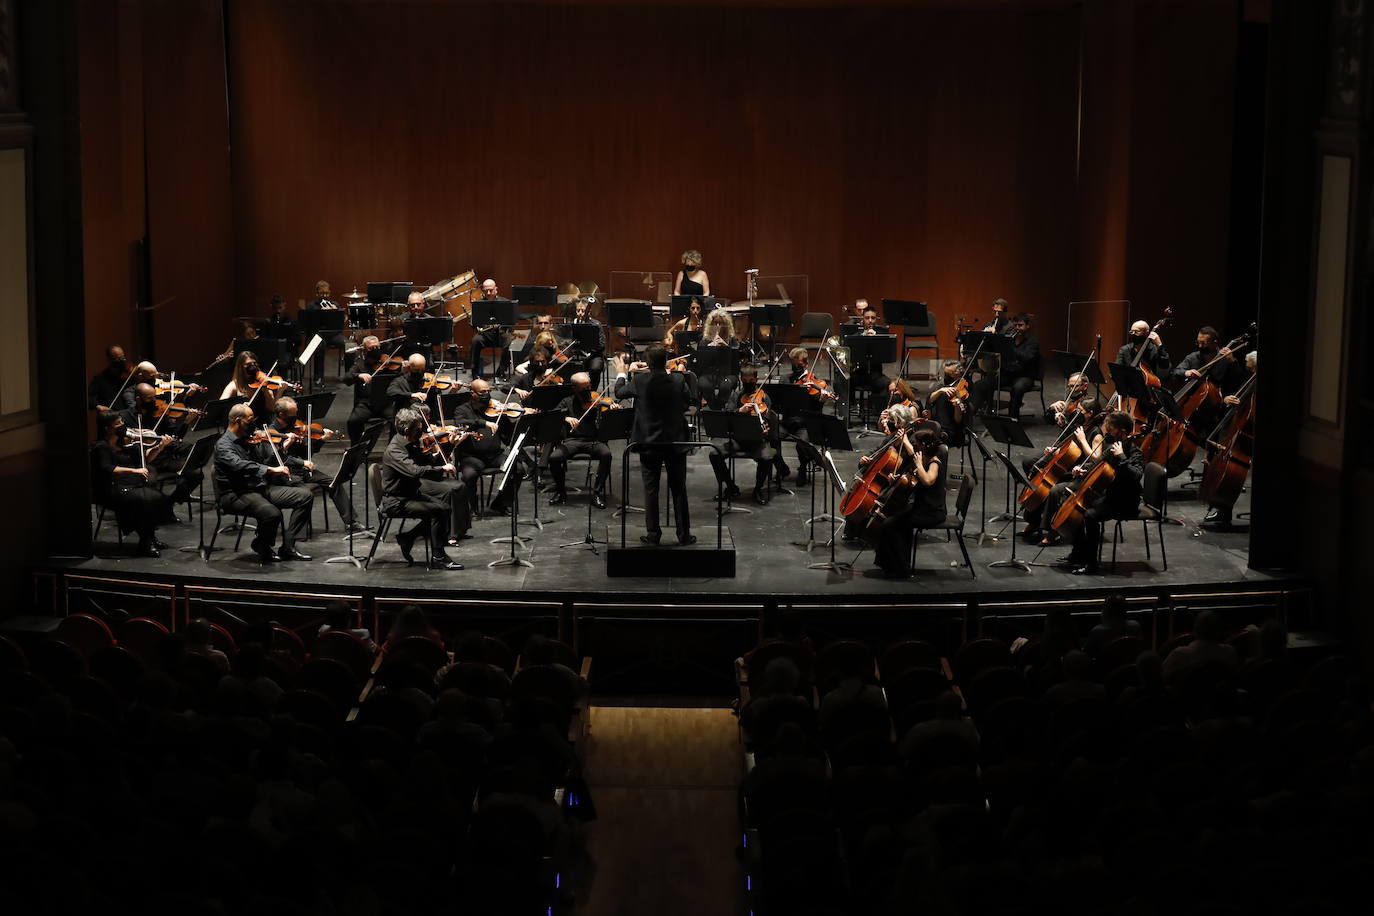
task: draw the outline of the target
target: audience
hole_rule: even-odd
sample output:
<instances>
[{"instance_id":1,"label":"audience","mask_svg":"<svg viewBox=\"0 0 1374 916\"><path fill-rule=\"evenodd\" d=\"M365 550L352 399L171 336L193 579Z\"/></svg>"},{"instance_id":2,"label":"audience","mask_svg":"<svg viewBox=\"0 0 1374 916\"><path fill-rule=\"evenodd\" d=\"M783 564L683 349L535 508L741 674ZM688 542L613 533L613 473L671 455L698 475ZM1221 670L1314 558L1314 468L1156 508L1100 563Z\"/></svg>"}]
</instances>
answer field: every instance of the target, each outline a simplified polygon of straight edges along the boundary
<instances>
[{"instance_id":1,"label":"audience","mask_svg":"<svg viewBox=\"0 0 1374 916\"><path fill-rule=\"evenodd\" d=\"M1093 627L1083 645L1083 650L1087 655L1096 658L1103 647L1112 641L1123 636L1141 637L1142 633L1139 623L1128 619L1126 615L1127 609L1126 599L1122 595L1114 594L1105 599L1100 614L1100 621Z\"/></svg>"},{"instance_id":2,"label":"audience","mask_svg":"<svg viewBox=\"0 0 1374 916\"><path fill-rule=\"evenodd\" d=\"M189 654L198 655L208 659L222 675L230 671L229 657L222 651L213 647L211 643L213 632L210 622L203 618L196 618L189 623L186 630L186 642L185 651Z\"/></svg>"},{"instance_id":3,"label":"audience","mask_svg":"<svg viewBox=\"0 0 1374 916\"><path fill-rule=\"evenodd\" d=\"M377 647L368 629L354 626L356 610L347 602L342 600L334 600L325 605L325 623L318 628L317 635L321 635L332 630L348 632L357 637L373 653L377 652Z\"/></svg>"},{"instance_id":4,"label":"audience","mask_svg":"<svg viewBox=\"0 0 1374 916\"><path fill-rule=\"evenodd\" d=\"M1174 686L1196 671L1209 667L1218 666L1233 669L1237 668L1237 655L1235 649L1223 643L1224 632L1222 621L1214 611L1205 610L1198 613L1194 621L1193 634L1195 638L1186 645L1175 648L1164 661L1162 673L1164 682L1167 686Z\"/></svg>"}]
</instances>

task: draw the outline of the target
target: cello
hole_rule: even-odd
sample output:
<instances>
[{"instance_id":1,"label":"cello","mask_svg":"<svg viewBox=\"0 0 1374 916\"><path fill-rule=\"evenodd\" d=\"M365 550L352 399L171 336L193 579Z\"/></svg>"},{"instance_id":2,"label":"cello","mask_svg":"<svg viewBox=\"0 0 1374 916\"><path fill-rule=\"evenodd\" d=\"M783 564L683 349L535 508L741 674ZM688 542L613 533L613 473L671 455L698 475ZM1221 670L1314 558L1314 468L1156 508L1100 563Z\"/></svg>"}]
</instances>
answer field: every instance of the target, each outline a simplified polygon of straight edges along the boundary
<instances>
[{"instance_id":1,"label":"cello","mask_svg":"<svg viewBox=\"0 0 1374 916\"><path fill-rule=\"evenodd\" d=\"M839 509L845 517L846 530L870 543L874 543L882 522L892 511L893 506L903 502L909 497L914 485L909 475L900 474L904 462L901 453L901 441L905 435L905 430L899 430L882 443L870 456L869 462L850 485L840 502Z\"/></svg>"},{"instance_id":2,"label":"cello","mask_svg":"<svg viewBox=\"0 0 1374 916\"><path fill-rule=\"evenodd\" d=\"M1080 409L1063 429L1060 435L1051 446L1054 451L1044 459L1042 464L1029 478L1030 486L1022 491L1017 501L1024 511L1031 511L1045 502L1054 486L1069 476L1072 470L1084 457L1083 451L1073 436L1083 425L1083 415Z\"/></svg>"},{"instance_id":3,"label":"cello","mask_svg":"<svg viewBox=\"0 0 1374 916\"><path fill-rule=\"evenodd\" d=\"M1096 449L1088 456L1088 460L1096 459L1095 463L1087 472L1073 492L1061 505L1048 527L1057 532L1066 540L1071 540L1084 523L1087 510L1101 501L1106 495L1116 477L1117 468L1109 459L1105 450L1110 448L1105 433L1107 426L1122 430L1109 419L1104 430L1104 436ZM1112 438L1113 443L1137 437L1130 434L1127 428L1128 434Z\"/></svg>"},{"instance_id":4,"label":"cello","mask_svg":"<svg viewBox=\"0 0 1374 916\"><path fill-rule=\"evenodd\" d=\"M1139 369L1146 389L1163 387L1161 381L1148 364L1142 364L1142 358L1150 343L1150 337L1169 327L1173 320L1173 312L1171 307L1166 307L1163 316L1154 324L1136 349L1135 355L1127 366L1133 369ZM1126 398L1122 408L1134 418L1138 430L1148 424L1150 419L1145 409L1133 398Z\"/></svg>"},{"instance_id":5,"label":"cello","mask_svg":"<svg viewBox=\"0 0 1374 916\"><path fill-rule=\"evenodd\" d=\"M1222 395L1220 389L1206 374L1211 368L1253 339L1258 325L1252 323L1247 331L1234 339L1213 359L1200 368L1200 375L1183 386L1175 396L1179 409L1179 417L1170 417L1160 412L1141 445L1144 461L1157 463L1165 466L1170 479L1184 472L1192 463L1202 439L1193 422L1199 411L1206 413L1222 406Z\"/></svg>"}]
</instances>

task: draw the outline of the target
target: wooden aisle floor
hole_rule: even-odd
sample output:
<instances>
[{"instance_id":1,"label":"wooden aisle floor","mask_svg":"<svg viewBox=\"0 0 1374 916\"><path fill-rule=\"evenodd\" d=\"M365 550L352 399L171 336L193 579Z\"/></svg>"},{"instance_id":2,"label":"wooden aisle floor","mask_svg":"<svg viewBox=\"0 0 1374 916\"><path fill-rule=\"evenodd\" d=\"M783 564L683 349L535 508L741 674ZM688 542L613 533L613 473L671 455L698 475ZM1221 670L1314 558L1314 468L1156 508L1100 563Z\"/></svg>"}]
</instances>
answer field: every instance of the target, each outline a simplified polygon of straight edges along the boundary
<instances>
[{"instance_id":1,"label":"wooden aisle floor","mask_svg":"<svg viewBox=\"0 0 1374 916\"><path fill-rule=\"evenodd\" d=\"M598 706L593 708L585 761L587 779L599 816L588 830L588 847L595 866L595 878L579 912L591 916L676 916L690 914L743 914L742 876L733 854L740 837L735 795L742 775L735 717L728 708L672 708L629 706Z\"/></svg>"}]
</instances>

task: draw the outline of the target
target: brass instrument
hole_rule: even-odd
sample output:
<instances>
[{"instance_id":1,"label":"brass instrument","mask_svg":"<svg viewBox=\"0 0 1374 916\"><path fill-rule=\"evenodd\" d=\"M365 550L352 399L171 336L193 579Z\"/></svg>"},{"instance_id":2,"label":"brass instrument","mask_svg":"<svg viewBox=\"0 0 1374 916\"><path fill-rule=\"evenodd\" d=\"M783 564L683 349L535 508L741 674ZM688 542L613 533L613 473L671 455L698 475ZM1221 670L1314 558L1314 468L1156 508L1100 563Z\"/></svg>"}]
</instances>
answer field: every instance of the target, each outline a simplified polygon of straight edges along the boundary
<instances>
[{"instance_id":1,"label":"brass instrument","mask_svg":"<svg viewBox=\"0 0 1374 916\"><path fill-rule=\"evenodd\" d=\"M823 342L823 348L830 357L834 365L844 378L848 379L852 370L850 348L842 345L839 335L832 335Z\"/></svg>"}]
</instances>

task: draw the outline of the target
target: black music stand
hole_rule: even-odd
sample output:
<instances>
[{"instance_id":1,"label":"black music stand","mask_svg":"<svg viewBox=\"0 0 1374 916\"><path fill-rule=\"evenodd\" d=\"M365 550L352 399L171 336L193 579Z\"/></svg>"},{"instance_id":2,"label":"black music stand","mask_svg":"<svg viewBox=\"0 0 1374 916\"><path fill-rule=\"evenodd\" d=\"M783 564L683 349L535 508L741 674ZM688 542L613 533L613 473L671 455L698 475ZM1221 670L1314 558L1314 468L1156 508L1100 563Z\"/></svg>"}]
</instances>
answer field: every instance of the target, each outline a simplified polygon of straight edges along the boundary
<instances>
[{"instance_id":1,"label":"black music stand","mask_svg":"<svg viewBox=\"0 0 1374 916\"><path fill-rule=\"evenodd\" d=\"M1002 367L1008 359L1014 355L1014 343L1012 338L1002 334L980 331L966 333L965 337L976 342L980 357L984 354L997 357L994 373L994 386L988 401L987 412L995 415L996 393L1002 390L1001 381Z\"/></svg>"},{"instance_id":2,"label":"black music stand","mask_svg":"<svg viewBox=\"0 0 1374 916\"><path fill-rule=\"evenodd\" d=\"M405 304L414 288L413 282L407 281L371 281L366 284L368 301L375 305L390 304Z\"/></svg>"},{"instance_id":3,"label":"black music stand","mask_svg":"<svg viewBox=\"0 0 1374 916\"><path fill-rule=\"evenodd\" d=\"M1099 389L1105 380L1099 361L1094 354L1081 354L1057 350L1052 352L1052 358L1056 366L1067 381L1072 374L1082 372L1086 374L1090 383Z\"/></svg>"},{"instance_id":4,"label":"black music stand","mask_svg":"<svg viewBox=\"0 0 1374 916\"><path fill-rule=\"evenodd\" d=\"M328 493L333 493L346 482L348 489L350 506L354 501L354 481L357 471L364 463L368 453L375 441L364 438L344 451L339 468L327 487ZM326 558L323 563L349 563L359 570L366 568L362 560L355 555L353 547L356 525L346 526L347 554Z\"/></svg>"},{"instance_id":5,"label":"black music stand","mask_svg":"<svg viewBox=\"0 0 1374 916\"><path fill-rule=\"evenodd\" d=\"M1006 446L1009 457L1013 445L1025 448L1035 448L1025 432L1024 427L1018 420L994 415L986 415L980 418L989 435L997 442ZM1011 498L1011 480L1008 476L1007 485L1007 508L1005 512L993 517L990 521L1015 521L1016 510Z\"/></svg>"},{"instance_id":6,"label":"black music stand","mask_svg":"<svg viewBox=\"0 0 1374 916\"><path fill-rule=\"evenodd\" d=\"M593 553L599 555L597 544L609 544L608 540L603 540L595 538L592 531L592 516L593 500L589 491L587 501L587 528L583 540L559 545L560 549L569 548L590 547ZM604 443L608 441L603 437L603 425L609 415L623 413L632 413L632 410L620 408L601 410L598 419L598 431L596 441ZM591 473L591 460L589 456L588 475ZM597 410L601 408L591 408Z\"/></svg>"},{"instance_id":7,"label":"black music stand","mask_svg":"<svg viewBox=\"0 0 1374 916\"><path fill-rule=\"evenodd\" d=\"M513 285L512 291L515 301L524 306L543 307L555 307L558 303L557 287L549 285Z\"/></svg>"},{"instance_id":8,"label":"black music stand","mask_svg":"<svg viewBox=\"0 0 1374 916\"><path fill-rule=\"evenodd\" d=\"M534 563L517 555L517 546L527 544L532 539L519 536L517 529L519 510L519 484L512 488L511 507L511 532L509 537L490 540L491 544L510 543L510 557L498 559L487 564L489 569L507 566L520 567L533 567ZM522 431L517 435L503 464L500 484L496 491L499 495L504 491L507 483L516 466L527 434Z\"/></svg>"},{"instance_id":9,"label":"black music stand","mask_svg":"<svg viewBox=\"0 0 1374 916\"><path fill-rule=\"evenodd\" d=\"M405 332L408 339L412 340L421 347L431 349L452 343L454 322L452 316L444 315L442 316L429 316L417 318L407 318L404 323Z\"/></svg>"},{"instance_id":10,"label":"black music stand","mask_svg":"<svg viewBox=\"0 0 1374 916\"><path fill-rule=\"evenodd\" d=\"M761 386L770 401L773 411L779 415L780 421L790 418L801 418L805 414L813 411L812 394L800 385L789 383L766 383ZM801 483L800 467L805 463L799 454L799 473L798 482ZM786 437L794 441L799 441L795 434L787 433ZM780 432L780 438L787 431L783 428Z\"/></svg>"},{"instance_id":11,"label":"black music stand","mask_svg":"<svg viewBox=\"0 0 1374 916\"><path fill-rule=\"evenodd\" d=\"M178 476L188 472L197 474L197 502L199 506L199 538L197 547L179 547L178 552L194 552L200 555L203 560L209 562L212 551L224 548L208 546L204 539L204 516L205 512L203 495L204 475L204 468L211 458L218 436L209 435L203 436L194 443Z\"/></svg>"},{"instance_id":12,"label":"black music stand","mask_svg":"<svg viewBox=\"0 0 1374 916\"><path fill-rule=\"evenodd\" d=\"M673 338L677 352L691 351L697 349L701 343L703 333L701 329L695 330L679 330L673 332ZM713 349L721 349L720 346Z\"/></svg>"},{"instance_id":13,"label":"black music stand","mask_svg":"<svg viewBox=\"0 0 1374 916\"><path fill-rule=\"evenodd\" d=\"M635 407L604 411L598 424L598 441L608 444L612 441L623 439L628 440L634 424ZM622 488L620 504L611 517L616 518L632 512L644 513L645 509L629 504L628 488ZM622 461L626 460L626 452L622 451Z\"/></svg>"},{"instance_id":14,"label":"black music stand","mask_svg":"<svg viewBox=\"0 0 1374 916\"><path fill-rule=\"evenodd\" d=\"M738 448L726 455L732 487L722 489L723 507L719 510L722 515L734 512L753 514L751 509L733 505L732 494L734 486L736 452L746 452L761 447L764 441L760 422L757 414L725 410L703 410L698 413L698 420L701 425L705 438L733 440Z\"/></svg>"},{"instance_id":15,"label":"black music stand","mask_svg":"<svg viewBox=\"0 0 1374 916\"><path fill-rule=\"evenodd\" d=\"M811 516L808 520L809 536L805 549L809 552L814 546L814 526L817 521L830 522L829 559L826 563L812 564L807 568L850 572L853 564L835 560L835 531L839 513L834 494L845 491L845 484L834 463L833 451L853 451L844 421L840 418L809 411L803 417L810 442L797 442L799 452L805 451L821 469L828 484L823 493L822 514L815 514L816 486L813 480L811 496Z\"/></svg>"},{"instance_id":16,"label":"black music stand","mask_svg":"<svg viewBox=\"0 0 1374 916\"><path fill-rule=\"evenodd\" d=\"M850 350L852 367L856 368L861 365L881 365L896 361L897 339L895 335L885 334L863 335L862 333L844 338L845 344ZM873 397L882 397L881 392L874 391L865 403L864 416L861 417L861 429L856 435L861 436L884 435L880 430L871 429Z\"/></svg>"},{"instance_id":17,"label":"black music stand","mask_svg":"<svg viewBox=\"0 0 1374 916\"><path fill-rule=\"evenodd\" d=\"M480 328L492 325L499 325L504 328L512 328L516 323L516 301L507 299L476 300L473 304L472 324L474 328Z\"/></svg>"},{"instance_id":18,"label":"black music stand","mask_svg":"<svg viewBox=\"0 0 1374 916\"><path fill-rule=\"evenodd\" d=\"M724 345L715 346L706 345L695 348L695 370L698 376L710 376L720 378L731 377L737 375L740 356L739 352L735 347Z\"/></svg>"},{"instance_id":19,"label":"black music stand","mask_svg":"<svg viewBox=\"0 0 1374 916\"><path fill-rule=\"evenodd\" d=\"M539 467L538 454L545 445L549 446L562 440L566 433L565 413L549 407L538 406L540 413L524 414L517 422L513 433L522 433L525 439L535 446L536 458L534 462L536 495L542 479ZM531 525L542 532L544 525L539 516L539 501L537 496L533 499L534 507L533 518L519 522ZM542 404L544 399L535 399L532 392L530 397L525 399L525 406L531 406L530 401L537 401ZM569 386L550 386L565 388ZM535 389L542 392L546 389ZM564 398L559 398L556 404Z\"/></svg>"},{"instance_id":20,"label":"black music stand","mask_svg":"<svg viewBox=\"0 0 1374 916\"><path fill-rule=\"evenodd\" d=\"M647 300L636 300L632 301L607 301L608 324L613 327L622 328L630 328L635 327L646 328L653 327L654 321L653 304Z\"/></svg>"},{"instance_id":21,"label":"black music stand","mask_svg":"<svg viewBox=\"0 0 1374 916\"><path fill-rule=\"evenodd\" d=\"M387 370L373 373L371 382L369 384L368 399L371 410L374 417L383 417L388 414L391 403L387 390L390 384L400 373L394 370Z\"/></svg>"},{"instance_id":22,"label":"black music stand","mask_svg":"<svg viewBox=\"0 0 1374 916\"><path fill-rule=\"evenodd\" d=\"M226 398L209 402L205 405L203 419L217 426L222 432L227 426L227 414L234 405L248 402L246 397L234 395Z\"/></svg>"},{"instance_id":23,"label":"black music stand","mask_svg":"<svg viewBox=\"0 0 1374 916\"><path fill-rule=\"evenodd\" d=\"M558 325L558 335L564 338L570 338L575 341L574 348L588 355L598 355L604 348L602 341L603 328L599 324L569 322Z\"/></svg>"},{"instance_id":24,"label":"black music stand","mask_svg":"<svg viewBox=\"0 0 1374 916\"><path fill-rule=\"evenodd\" d=\"M295 398L298 406L299 417L303 420L310 416L314 418L313 422L322 420L333 406L337 393L331 391L299 396Z\"/></svg>"},{"instance_id":25,"label":"black music stand","mask_svg":"<svg viewBox=\"0 0 1374 916\"><path fill-rule=\"evenodd\" d=\"M923 301L917 301L890 299L883 298L882 300L884 322L889 326L899 325L906 326L924 325L928 320L928 304Z\"/></svg>"},{"instance_id":26,"label":"black music stand","mask_svg":"<svg viewBox=\"0 0 1374 916\"><path fill-rule=\"evenodd\" d=\"M986 529L987 519L987 487L979 487L982 491L981 500L981 520L979 532L966 534L966 538L976 539L980 548L986 540L994 541L1001 540L998 535L988 533ZM986 481L988 464L993 460L993 454L982 441L982 437L971 429L966 429L966 437L976 448L980 454L981 460L982 479ZM979 476L975 474L975 481Z\"/></svg>"},{"instance_id":27,"label":"black music stand","mask_svg":"<svg viewBox=\"0 0 1374 916\"><path fill-rule=\"evenodd\" d=\"M313 364L314 359L324 359L328 340L336 334L343 334L345 314L343 309L314 309L310 310L301 310L298 315L298 323L303 333L303 339L310 340L317 335L323 339L309 362ZM314 372L305 373L313 387Z\"/></svg>"},{"instance_id":28,"label":"black music stand","mask_svg":"<svg viewBox=\"0 0 1374 916\"><path fill-rule=\"evenodd\" d=\"M759 340L759 331L764 328L788 328L792 326L790 311L792 306L790 302L783 303L751 304L749 308L749 315L753 331L751 336L755 341ZM778 338L778 333L775 329L770 337L775 343Z\"/></svg>"},{"instance_id":29,"label":"black music stand","mask_svg":"<svg viewBox=\"0 0 1374 916\"><path fill-rule=\"evenodd\" d=\"M1030 574L1032 564L1027 561L1018 559L1016 555L1018 536L1017 538L1016 523L1017 514L1014 510L1011 514L1011 555L1009 559L995 561L989 564L989 568L1000 568L1004 567L1017 568ZM1018 489L1017 498L1018 504L1021 493L1030 488L1030 483L1023 473L1020 468L1016 467L1009 455L1001 452L993 451L994 455L1007 471L1009 484L1012 480L1016 481Z\"/></svg>"}]
</instances>

